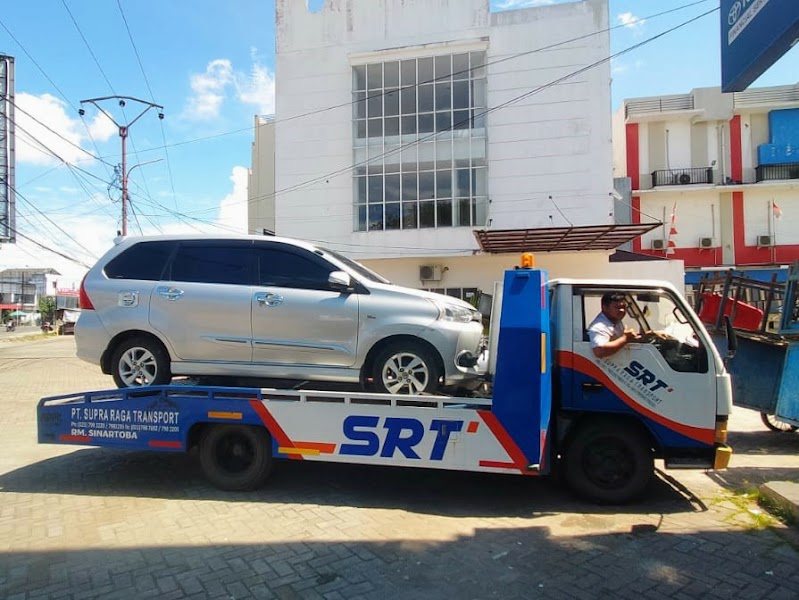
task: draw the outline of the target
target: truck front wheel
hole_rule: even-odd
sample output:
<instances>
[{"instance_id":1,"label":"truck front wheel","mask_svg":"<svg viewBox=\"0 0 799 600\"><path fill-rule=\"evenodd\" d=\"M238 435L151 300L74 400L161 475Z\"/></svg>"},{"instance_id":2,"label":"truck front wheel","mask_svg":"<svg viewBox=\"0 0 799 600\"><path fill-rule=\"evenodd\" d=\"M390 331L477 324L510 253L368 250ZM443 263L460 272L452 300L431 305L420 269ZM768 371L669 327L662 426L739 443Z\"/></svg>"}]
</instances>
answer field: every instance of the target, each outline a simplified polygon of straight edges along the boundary
<instances>
[{"instance_id":1,"label":"truck front wheel","mask_svg":"<svg viewBox=\"0 0 799 600\"><path fill-rule=\"evenodd\" d=\"M203 471L209 481L218 488L230 491L248 491L256 489L261 486L268 476L272 467L271 439L263 428L245 425L212 425L203 436L200 446L200 460Z\"/></svg>"},{"instance_id":2,"label":"truck front wheel","mask_svg":"<svg viewBox=\"0 0 799 600\"><path fill-rule=\"evenodd\" d=\"M579 430L566 450L564 469L564 475L568 484L575 493L595 502L614 504L626 503L638 497L648 485L654 470L654 459L650 444L644 434L624 423L611 423L607 422L590 425Z\"/></svg>"}]
</instances>

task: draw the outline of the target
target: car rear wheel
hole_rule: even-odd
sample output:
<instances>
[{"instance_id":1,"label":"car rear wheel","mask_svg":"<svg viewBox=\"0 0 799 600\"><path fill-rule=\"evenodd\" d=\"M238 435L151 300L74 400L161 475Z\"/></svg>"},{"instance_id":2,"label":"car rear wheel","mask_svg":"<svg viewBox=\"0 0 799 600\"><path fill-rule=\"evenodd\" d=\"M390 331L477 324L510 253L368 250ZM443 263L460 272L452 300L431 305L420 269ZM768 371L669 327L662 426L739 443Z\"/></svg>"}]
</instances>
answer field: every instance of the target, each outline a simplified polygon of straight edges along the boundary
<instances>
[{"instance_id":1,"label":"car rear wheel","mask_svg":"<svg viewBox=\"0 0 799 600\"><path fill-rule=\"evenodd\" d=\"M112 361L112 373L115 383L119 388L161 385L169 384L171 377L168 355L162 346L155 341L140 337L136 337L125 341L118 347L114 353Z\"/></svg>"},{"instance_id":2,"label":"car rear wheel","mask_svg":"<svg viewBox=\"0 0 799 600\"><path fill-rule=\"evenodd\" d=\"M428 349L419 343L397 341L388 345L380 351L376 357L373 370L373 376L376 389L381 393L414 395L425 393L432 394L438 390L440 373L434 354Z\"/></svg>"}]
</instances>

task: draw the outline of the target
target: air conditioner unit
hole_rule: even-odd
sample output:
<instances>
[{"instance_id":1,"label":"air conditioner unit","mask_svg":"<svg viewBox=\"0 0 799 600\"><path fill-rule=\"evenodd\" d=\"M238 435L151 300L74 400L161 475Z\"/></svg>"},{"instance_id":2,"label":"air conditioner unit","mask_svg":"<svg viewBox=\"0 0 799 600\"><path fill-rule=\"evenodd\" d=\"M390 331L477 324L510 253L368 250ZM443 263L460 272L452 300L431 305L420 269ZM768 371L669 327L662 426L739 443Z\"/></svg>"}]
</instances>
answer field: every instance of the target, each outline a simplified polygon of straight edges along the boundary
<instances>
[{"instance_id":1,"label":"air conditioner unit","mask_svg":"<svg viewBox=\"0 0 799 600\"><path fill-rule=\"evenodd\" d=\"M685 172L684 172L675 176L676 181L681 185L686 185L691 183L691 177L689 173Z\"/></svg>"},{"instance_id":2,"label":"air conditioner unit","mask_svg":"<svg viewBox=\"0 0 799 600\"><path fill-rule=\"evenodd\" d=\"M769 235L758 235L757 240L757 247L770 247L774 245L773 236Z\"/></svg>"},{"instance_id":3,"label":"air conditioner unit","mask_svg":"<svg viewBox=\"0 0 799 600\"><path fill-rule=\"evenodd\" d=\"M701 237L699 240L699 248L707 249L712 248L716 246L715 240L711 237Z\"/></svg>"},{"instance_id":4,"label":"air conditioner unit","mask_svg":"<svg viewBox=\"0 0 799 600\"><path fill-rule=\"evenodd\" d=\"M651 246L652 250L659 250L661 251L666 249L666 240L662 239L653 239L652 242Z\"/></svg>"},{"instance_id":5,"label":"air conditioner unit","mask_svg":"<svg viewBox=\"0 0 799 600\"><path fill-rule=\"evenodd\" d=\"M421 265L419 268L419 279L423 281L440 281L442 277L442 270L440 266L436 265Z\"/></svg>"}]
</instances>

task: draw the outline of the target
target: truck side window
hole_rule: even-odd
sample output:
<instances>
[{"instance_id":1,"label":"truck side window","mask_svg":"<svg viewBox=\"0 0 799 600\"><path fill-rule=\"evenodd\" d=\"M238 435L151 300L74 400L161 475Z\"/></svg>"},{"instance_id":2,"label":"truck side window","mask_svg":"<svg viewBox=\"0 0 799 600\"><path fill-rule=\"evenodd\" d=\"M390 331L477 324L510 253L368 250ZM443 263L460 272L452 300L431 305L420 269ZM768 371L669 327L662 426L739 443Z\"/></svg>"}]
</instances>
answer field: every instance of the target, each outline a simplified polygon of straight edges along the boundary
<instances>
[{"instance_id":1,"label":"truck side window","mask_svg":"<svg viewBox=\"0 0 799 600\"><path fill-rule=\"evenodd\" d=\"M639 342L652 344L662 356L671 369L680 372L708 372L708 350L700 345L694 327L682 311L679 305L665 290L625 290L627 305L627 313L623 321L624 327L631 329L643 336ZM601 297L605 292L618 290L599 289L581 290L583 317L583 341L588 341L587 329L593 320L601 311Z\"/></svg>"}]
</instances>

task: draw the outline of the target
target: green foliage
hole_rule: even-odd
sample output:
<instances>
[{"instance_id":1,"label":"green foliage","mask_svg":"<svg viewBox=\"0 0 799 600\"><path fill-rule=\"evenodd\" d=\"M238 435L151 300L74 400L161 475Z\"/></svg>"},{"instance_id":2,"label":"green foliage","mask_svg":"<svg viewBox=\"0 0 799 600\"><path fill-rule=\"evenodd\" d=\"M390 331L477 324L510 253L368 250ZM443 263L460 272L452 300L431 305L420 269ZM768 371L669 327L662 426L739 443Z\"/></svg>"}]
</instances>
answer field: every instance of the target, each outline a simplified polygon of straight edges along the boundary
<instances>
[{"instance_id":1,"label":"green foliage","mask_svg":"<svg viewBox=\"0 0 799 600\"><path fill-rule=\"evenodd\" d=\"M42 316L42 320L48 320L52 323L54 319L56 307L56 302L54 297L48 296L39 297L38 304L38 309Z\"/></svg>"}]
</instances>

